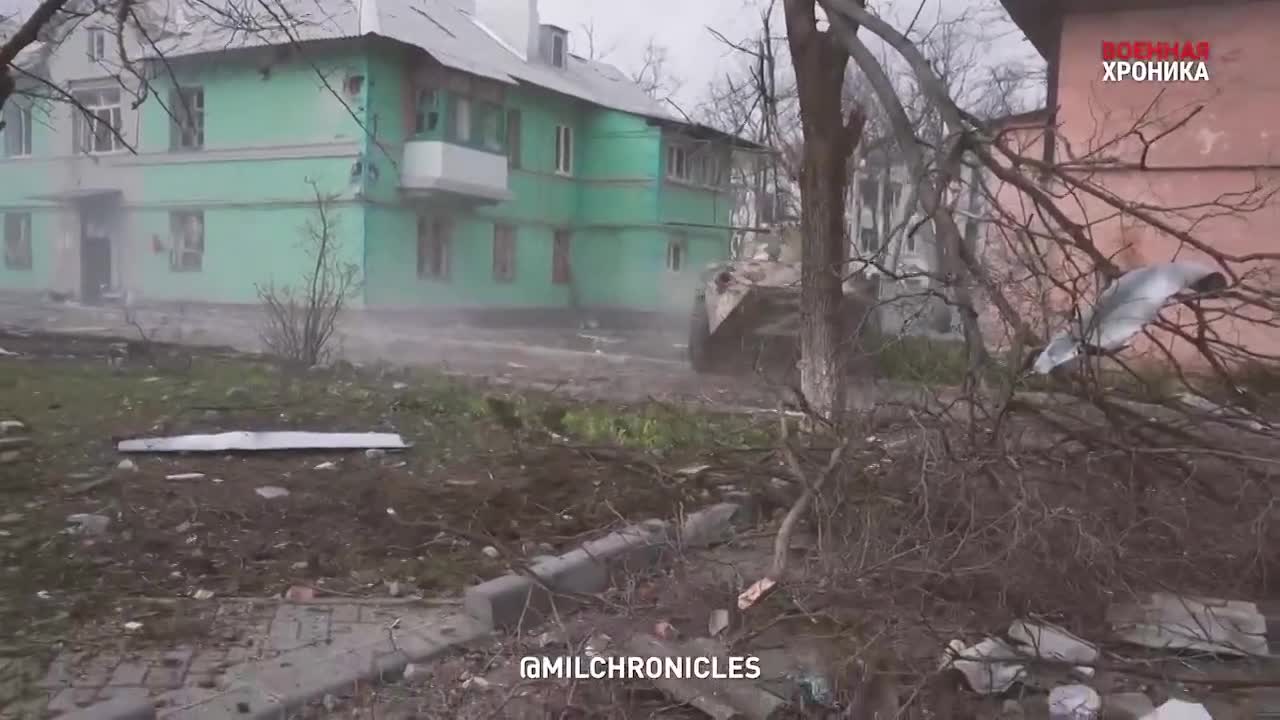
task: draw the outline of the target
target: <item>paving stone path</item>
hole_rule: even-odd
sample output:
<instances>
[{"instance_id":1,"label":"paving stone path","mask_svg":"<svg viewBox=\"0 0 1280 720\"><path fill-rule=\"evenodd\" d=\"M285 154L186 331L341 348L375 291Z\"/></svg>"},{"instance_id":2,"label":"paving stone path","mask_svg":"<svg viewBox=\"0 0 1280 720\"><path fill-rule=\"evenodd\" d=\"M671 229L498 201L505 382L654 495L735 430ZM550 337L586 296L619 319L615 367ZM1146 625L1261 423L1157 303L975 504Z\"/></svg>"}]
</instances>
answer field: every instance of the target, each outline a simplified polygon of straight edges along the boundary
<instances>
[{"instance_id":1,"label":"paving stone path","mask_svg":"<svg viewBox=\"0 0 1280 720\"><path fill-rule=\"evenodd\" d=\"M345 653L368 666L366 658L404 650L407 642L410 655L429 652L432 638L445 646L486 631L456 610L405 604L309 603L285 603L273 601L226 601L219 604L209 638L164 650L129 653L68 651L54 660L38 687L48 694L47 711L55 717L111 700L150 700L160 717L201 717L222 715L206 706L229 692L248 688L264 677L275 684L271 692L281 700L317 682L341 682L340 660L335 667L335 658ZM328 678L303 677L309 669L323 668ZM360 655L358 651L377 646L374 655ZM259 716L262 711L256 708L252 712L240 710L247 717ZM366 671L367 667L353 668L352 678ZM236 700L231 707L245 704Z\"/></svg>"}]
</instances>

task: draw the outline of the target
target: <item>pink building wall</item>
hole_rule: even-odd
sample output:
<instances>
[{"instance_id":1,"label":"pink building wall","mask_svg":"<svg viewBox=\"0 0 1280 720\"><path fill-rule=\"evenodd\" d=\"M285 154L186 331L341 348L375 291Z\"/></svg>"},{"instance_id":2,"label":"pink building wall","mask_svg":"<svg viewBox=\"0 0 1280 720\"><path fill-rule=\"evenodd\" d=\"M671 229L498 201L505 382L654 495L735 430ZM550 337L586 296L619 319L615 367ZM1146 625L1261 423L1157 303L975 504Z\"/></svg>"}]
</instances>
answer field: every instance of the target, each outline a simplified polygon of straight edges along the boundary
<instances>
[{"instance_id":1,"label":"pink building wall","mask_svg":"<svg viewBox=\"0 0 1280 720\"><path fill-rule=\"evenodd\" d=\"M1177 8L1071 13L1064 16L1057 68L1057 138L1054 162L1129 202L1145 207L1174 228L1187 231L1216 251L1241 257L1259 253L1280 254L1280 197L1267 199L1280 188L1280 0ZM1077 193L1059 205L1087 227L1095 245L1123 269L1150 262L1206 256L1174 237L1096 199ZM1103 82L1102 41L1209 41L1208 83ZM1280 354L1280 331L1225 318L1212 325L1227 338L1247 344L1254 351ZM1008 212L1025 215L1028 203L1015 189L1000 185L997 201ZM1016 279L1008 257L1000 257L1000 242L988 235L987 254L996 270ZM1233 203L1249 200L1257 209L1237 213L1213 204L1221 198ZM1238 272L1265 272L1274 262L1255 261L1233 264ZM1034 144L1034 129L1013 132L1020 142ZM1133 130L1150 139L1160 137L1141 159L1144 145ZM1045 311L1026 308L1043 327ZM989 322L990 340L999 343L998 331ZM1039 147L1032 147L1025 154L1039 159ZM1189 360L1189 348L1177 348L1178 355ZM1060 313L1063 293L1057 292L1055 305Z\"/></svg>"}]
</instances>

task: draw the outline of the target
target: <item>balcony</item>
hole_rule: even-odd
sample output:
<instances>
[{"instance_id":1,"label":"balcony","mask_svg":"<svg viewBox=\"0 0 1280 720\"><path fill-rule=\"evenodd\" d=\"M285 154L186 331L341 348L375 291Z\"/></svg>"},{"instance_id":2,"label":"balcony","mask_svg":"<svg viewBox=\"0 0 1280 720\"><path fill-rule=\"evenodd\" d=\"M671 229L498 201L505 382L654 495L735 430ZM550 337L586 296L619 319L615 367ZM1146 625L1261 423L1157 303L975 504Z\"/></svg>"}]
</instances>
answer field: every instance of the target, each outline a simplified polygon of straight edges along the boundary
<instances>
[{"instance_id":1,"label":"balcony","mask_svg":"<svg viewBox=\"0 0 1280 720\"><path fill-rule=\"evenodd\" d=\"M401 189L408 194L423 197L448 196L484 203L496 203L510 199L511 195L508 186L508 160L504 155L437 140L416 140L405 143L401 168Z\"/></svg>"}]
</instances>

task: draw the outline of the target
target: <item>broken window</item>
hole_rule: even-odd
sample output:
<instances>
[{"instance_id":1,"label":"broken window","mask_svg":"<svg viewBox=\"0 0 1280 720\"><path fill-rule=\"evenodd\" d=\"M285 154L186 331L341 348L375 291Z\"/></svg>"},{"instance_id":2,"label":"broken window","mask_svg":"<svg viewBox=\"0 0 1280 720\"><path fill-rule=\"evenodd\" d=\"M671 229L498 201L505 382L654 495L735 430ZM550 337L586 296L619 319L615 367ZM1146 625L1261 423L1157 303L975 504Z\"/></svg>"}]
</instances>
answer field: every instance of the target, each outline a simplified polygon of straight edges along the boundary
<instances>
[{"instance_id":1,"label":"broken window","mask_svg":"<svg viewBox=\"0 0 1280 720\"><path fill-rule=\"evenodd\" d=\"M420 278L443 280L447 279L449 275L451 248L452 224L447 218L429 218L421 215L418 219L418 234L417 273Z\"/></svg>"},{"instance_id":2,"label":"broken window","mask_svg":"<svg viewBox=\"0 0 1280 720\"><path fill-rule=\"evenodd\" d=\"M73 133L76 143L75 151L85 153L104 153L118 151L124 149L124 143L119 134L122 124L120 91L116 89L105 89L101 90L74 92L73 97L80 106L73 116L75 128Z\"/></svg>"},{"instance_id":3,"label":"broken window","mask_svg":"<svg viewBox=\"0 0 1280 720\"><path fill-rule=\"evenodd\" d=\"M481 147L492 152L502 152L504 148L505 134L503 130L504 113L501 106L487 102L476 102L476 135Z\"/></svg>"},{"instance_id":4,"label":"broken window","mask_svg":"<svg viewBox=\"0 0 1280 720\"><path fill-rule=\"evenodd\" d=\"M33 266L33 254L31 234L31 215L27 213L5 213L4 218L4 264L6 269L13 270L31 270Z\"/></svg>"},{"instance_id":5,"label":"broken window","mask_svg":"<svg viewBox=\"0 0 1280 720\"><path fill-rule=\"evenodd\" d=\"M683 234L675 234L669 240L667 250L666 265L668 270L674 272L680 272L683 267L687 250L687 237Z\"/></svg>"},{"instance_id":6,"label":"broken window","mask_svg":"<svg viewBox=\"0 0 1280 720\"><path fill-rule=\"evenodd\" d=\"M16 98L11 98L4 108L5 132L5 149L7 157L24 157L32 154L32 134L33 116L32 107Z\"/></svg>"},{"instance_id":7,"label":"broken window","mask_svg":"<svg viewBox=\"0 0 1280 720\"><path fill-rule=\"evenodd\" d=\"M882 217L888 218L892 218L900 200L901 194L901 185L898 183L890 182L885 186L884 200L882 212Z\"/></svg>"},{"instance_id":8,"label":"broken window","mask_svg":"<svg viewBox=\"0 0 1280 720\"><path fill-rule=\"evenodd\" d=\"M507 112L506 127L506 150L510 169L518 169L522 167L521 160L522 145L521 140L521 129L522 121L520 109L512 109Z\"/></svg>"},{"instance_id":9,"label":"broken window","mask_svg":"<svg viewBox=\"0 0 1280 720\"><path fill-rule=\"evenodd\" d=\"M876 208L879 195L879 184L874 180L863 180L859 182L860 204L862 208L874 210Z\"/></svg>"},{"instance_id":10,"label":"broken window","mask_svg":"<svg viewBox=\"0 0 1280 720\"><path fill-rule=\"evenodd\" d=\"M570 257L571 235L570 231L566 229L560 229L555 232L553 240L552 275L552 284L567 284L571 282L571 262Z\"/></svg>"},{"instance_id":11,"label":"broken window","mask_svg":"<svg viewBox=\"0 0 1280 720\"><path fill-rule=\"evenodd\" d=\"M669 145L667 149L666 168L666 174L669 179L683 181L687 181L690 176L690 170L687 150L683 147L676 145Z\"/></svg>"},{"instance_id":12,"label":"broken window","mask_svg":"<svg viewBox=\"0 0 1280 720\"><path fill-rule=\"evenodd\" d=\"M439 124L439 94L432 88L420 88L417 93L415 106L415 134L422 135L435 132Z\"/></svg>"},{"instance_id":13,"label":"broken window","mask_svg":"<svg viewBox=\"0 0 1280 720\"><path fill-rule=\"evenodd\" d=\"M204 220L202 211L176 211L170 213L170 227L171 241L170 258L171 270L182 272L197 272L202 270L204 249Z\"/></svg>"},{"instance_id":14,"label":"broken window","mask_svg":"<svg viewBox=\"0 0 1280 720\"><path fill-rule=\"evenodd\" d=\"M88 59L95 62L102 60L106 57L106 30L103 28L91 28L86 31L87 43L87 53Z\"/></svg>"},{"instance_id":15,"label":"broken window","mask_svg":"<svg viewBox=\"0 0 1280 720\"><path fill-rule=\"evenodd\" d=\"M870 255L879 251L879 235L875 228L865 227L860 230L860 242L862 252L866 255Z\"/></svg>"},{"instance_id":16,"label":"broken window","mask_svg":"<svg viewBox=\"0 0 1280 720\"><path fill-rule=\"evenodd\" d=\"M573 137L572 128L565 126L557 126L555 140L555 171L562 175L571 175L573 168Z\"/></svg>"},{"instance_id":17,"label":"broken window","mask_svg":"<svg viewBox=\"0 0 1280 720\"><path fill-rule=\"evenodd\" d=\"M494 281L508 283L514 281L516 272L516 231L514 226L503 224L495 224L493 242L493 264L492 269Z\"/></svg>"},{"instance_id":18,"label":"broken window","mask_svg":"<svg viewBox=\"0 0 1280 720\"><path fill-rule=\"evenodd\" d=\"M462 96L454 96L452 106L452 140L464 144L470 142L472 137L472 108L470 99Z\"/></svg>"},{"instance_id":19,"label":"broken window","mask_svg":"<svg viewBox=\"0 0 1280 720\"><path fill-rule=\"evenodd\" d=\"M567 58L566 39L564 34L557 32L552 35L551 41L552 45L551 52L551 60L554 67L561 68L565 68Z\"/></svg>"},{"instance_id":20,"label":"broken window","mask_svg":"<svg viewBox=\"0 0 1280 720\"><path fill-rule=\"evenodd\" d=\"M171 91L170 96L171 121L170 126L170 150L196 150L204 148L204 97L202 88L182 88Z\"/></svg>"}]
</instances>

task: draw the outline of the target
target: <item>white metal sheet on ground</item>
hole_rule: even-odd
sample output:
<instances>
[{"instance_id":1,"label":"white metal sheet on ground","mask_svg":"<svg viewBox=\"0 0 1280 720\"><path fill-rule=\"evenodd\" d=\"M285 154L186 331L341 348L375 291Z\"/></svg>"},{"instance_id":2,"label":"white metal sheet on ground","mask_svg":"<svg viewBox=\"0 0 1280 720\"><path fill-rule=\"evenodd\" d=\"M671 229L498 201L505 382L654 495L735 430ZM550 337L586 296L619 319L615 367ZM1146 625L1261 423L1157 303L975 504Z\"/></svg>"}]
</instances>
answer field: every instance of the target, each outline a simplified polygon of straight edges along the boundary
<instances>
[{"instance_id":1,"label":"white metal sheet on ground","mask_svg":"<svg viewBox=\"0 0 1280 720\"><path fill-rule=\"evenodd\" d=\"M398 433L331 433L296 431L276 431L258 432L236 431L214 434L201 434L125 440L118 443L118 451L123 452L211 452L234 451L311 450L369 449L404 449L408 447Z\"/></svg>"}]
</instances>

